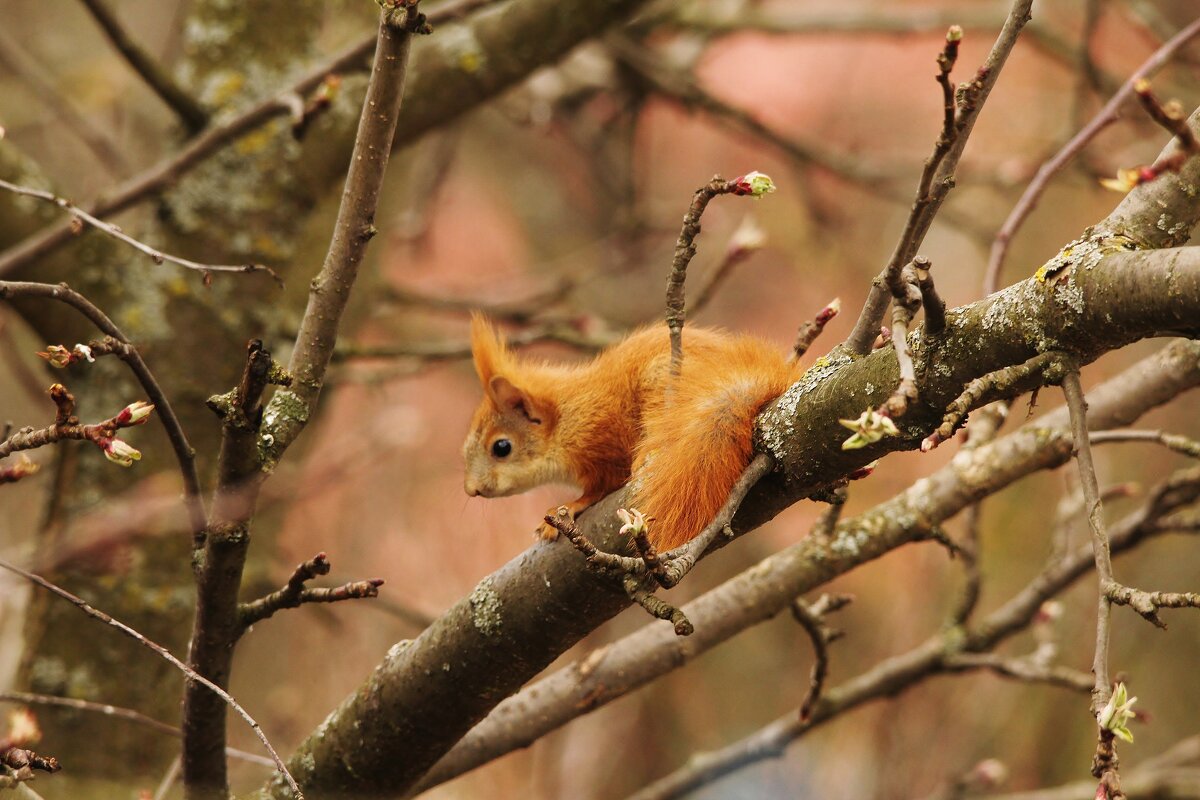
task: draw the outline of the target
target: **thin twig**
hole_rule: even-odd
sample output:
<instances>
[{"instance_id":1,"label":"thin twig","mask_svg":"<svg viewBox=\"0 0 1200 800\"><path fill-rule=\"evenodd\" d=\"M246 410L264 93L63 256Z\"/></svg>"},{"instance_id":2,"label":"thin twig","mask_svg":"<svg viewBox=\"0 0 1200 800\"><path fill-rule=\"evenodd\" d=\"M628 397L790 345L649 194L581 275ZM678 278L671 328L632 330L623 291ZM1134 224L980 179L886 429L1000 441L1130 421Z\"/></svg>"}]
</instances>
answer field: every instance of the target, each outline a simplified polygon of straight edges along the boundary
<instances>
[{"instance_id":1,"label":"thin twig","mask_svg":"<svg viewBox=\"0 0 1200 800\"><path fill-rule=\"evenodd\" d=\"M1109 539L1103 521L1099 486L1092 457L1086 418L1087 406L1080 383L1077 368L1067 369L1062 385L1070 414L1071 427L1075 442L1076 455L1086 514L1092 534L1093 548L1100 591L1096 644L1093 662L1094 685L1093 700L1093 712L1098 712L1108 700L1111 688L1108 670L1109 620L1111 604L1102 589L1113 580Z\"/></svg>"},{"instance_id":2,"label":"thin twig","mask_svg":"<svg viewBox=\"0 0 1200 800\"><path fill-rule=\"evenodd\" d=\"M1105 431L1092 432L1089 436L1092 445L1111 443L1144 442L1157 443L1175 452L1194 458L1200 458L1200 442L1178 434L1173 434L1158 430L1118 429Z\"/></svg>"},{"instance_id":3,"label":"thin twig","mask_svg":"<svg viewBox=\"0 0 1200 800\"><path fill-rule=\"evenodd\" d=\"M330 564L323 552L297 566L284 587L263 597L239 606L239 616L244 629L270 617L278 611L308 603L330 603L351 599L372 598L377 596L379 587L385 582L381 579L373 579L348 582L338 587L322 588L309 588L305 584L317 576L329 574Z\"/></svg>"},{"instance_id":4,"label":"thin twig","mask_svg":"<svg viewBox=\"0 0 1200 800\"><path fill-rule=\"evenodd\" d=\"M961 87L951 103L945 106L942 131L930 157L926 162L911 212L888 264L895 268L910 261L916 254L953 184L958 162L975 123L1006 60L1030 15L1032 0L1016 0L987 58L972 81ZM869 352L888 302L886 285L877 277L856 326L844 345L848 352L861 355ZM950 70L957 55L957 45L962 30L953 28L947 34L946 43L938 59L939 79L945 100Z\"/></svg>"},{"instance_id":5,"label":"thin twig","mask_svg":"<svg viewBox=\"0 0 1200 800\"><path fill-rule=\"evenodd\" d=\"M1062 366L1062 354L1055 351L1037 354L1021 364L1002 369L971 381L957 398L948 406L941 425L922 442L921 450L926 453L950 438L958 426L970 411L982 402L989 393L1007 391L1016 384L1035 375L1041 375L1044 383L1054 383L1059 379Z\"/></svg>"},{"instance_id":6,"label":"thin twig","mask_svg":"<svg viewBox=\"0 0 1200 800\"><path fill-rule=\"evenodd\" d=\"M716 196L726 194L749 193L741 189L745 186L743 177L727 181L715 175L710 181L695 191L683 223L676 245L666 292L666 322L670 332L671 374L677 377L682 365L682 332L686 315L684 292L684 284L687 268L696 252L695 240L701 231L700 220L710 201Z\"/></svg>"},{"instance_id":7,"label":"thin twig","mask_svg":"<svg viewBox=\"0 0 1200 800\"><path fill-rule=\"evenodd\" d=\"M1066 666L1038 664L1033 658L1010 658L991 653L958 653L945 659L942 666L950 672L985 669L1001 676L1029 682L1044 683L1083 692L1091 692L1094 680L1090 674Z\"/></svg>"},{"instance_id":8,"label":"thin twig","mask_svg":"<svg viewBox=\"0 0 1200 800\"><path fill-rule=\"evenodd\" d=\"M1036 205L1052 178L1091 141L1103 130L1119 118L1120 109L1134 92L1134 86L1139 80L1149 77L1169 61L1178 49L1200 33L1200 19L1197 19L1165 43L1138 68L1088 124L1082 129L1048 161L1042 165L998 232L992 245L982 290L986 296L998 290L1003 265L1012 239Z\"/></svg>"},{"instance_id":9,"label":"thin twig","mask_svg":"<svg viewBox=\"0 0 1200 800\"><path fill-rule=\"evenodd\" d=\"M791 608L795 619L810 637L814 651L814 661L810 674L809 686L800 705L799 717L802 722L809 720L821 697L821 692L828 673L829 659L829 644L842 636L842 632L829 627L823 619L826 615L840 609L852 601L853 597L849 595L832 595L824 594L811 605L799 598L794 601Z\"/></svg>"},{"instance_id":10,"label":"thin twig","mask_svg":"<svg viewBox=\"0 0 1200 800\"><path fill-rule=\"evenodd\" d=\"M68 200L53 193L0 180L0 187L13 193L41 200L52 204L72 215L74 220L79 220L114 238L131 246L150 257L157 264L167 262L205 274L215 272L232 272L237 273L266 272L282 287L283 283L278 274L271 268L261 264L229 265L215 265L201 263L163 252L144 243L125 233L117 226L102 220L80 208Z\"/></svg>"},{"instance_id":11,"label":"thin twig","mask_svg":"<svg viewBox=\"0 0 1200 800\"><path fill-rule=\"evenodd\" d=\"M130 368L155 407L178 461L184 484L185 500L193 533L201 531L208 525L208 519L201 496L200 483L195 464L195 453L168 399L136 348L111 319L85 297L64 283L55 285L41 283L0 281L0 300L8 300L17 297L35 297L60 301L74 308L100 330L117 341L121 346L117 354Z\"/></svg>"},{"instance_id":12,"label":"thin twig","mask_svg":"<svg viewBox=\"0 0 1200 800\"><path fill-rule=\"evenodd\" d=\"M202 685L218 696L244 720L254 732L270 755L274 766L286 779L295 797L302 800L303 793L259 725L237 701L224 690L190 668L163 647L122 622L95 608L83 600L49 581L0 558L0 567L21 576L35 584L70 602L87 615L114 628L154 652L184 674L191 681Z\"/></svg>"},{"instance_id":13,"label":"thin twig","mask_svg":"<svg viewBox=\"0 0 1200 800\"><path fill-rule=\"evenodd\" d=\"M121 719L141 725L179 739L183 734L178 727L153 718L135 710L107 704L59 696L13 691L0 691L0 702L64 708L72 710L99 714L108 717ZM266 757L235 748L226 748L227 755L245 761L274 768L275 762Z\"/></svg>"},{"instance_id":14,"label":"thin twig","mask_svg":"<svg viewBox=\"0 0 1200 800\"><path fill-rule=\"evenodd\" d=\"M130 66L156 95L177 115L189 132L194 133L204 128L210 118L202 106L171 78L169 72L129 36L110 9L100 0L81 0L112 44Z\"/></svg>"},{"instance_id":15,"label":"thin twig","mask_svg":"<svg viewBox=\"0 0 1200 800\"><path fill-rule=\"evenodd\" d=\"M1092 534L1092 548L1098 582L1096 637L1092 669L1094 680L1091 708L1093 715L1099 715L1113 694L1108 667L1112 600L1106 589L1114 584L1111 561L1111 543L1103 518L1102 502L1088 434L1087 405L1079 378L1078 366L1072 363L1063 378L1062 386L1069 411L1071 428L1075 444L1075 454L1086 514ZM1092 774L1098 778L1108 800L1119 800L1125 796L1121 791L1113 731L1099 725L1097 746L1093 759Z\"/></svg>"},{"instance_id":16,"label":"thin twig","mask_svg":"<svg viewBox=\"0 0 1200 800\"><path fill-rule=\"evenodd\" d=\"M164 800L174 785L179 779L181 773L182 763L182 759L177 755L172 761L167 771L162 777L153 797L153 800Z\"/></svg>"}]
</instances>

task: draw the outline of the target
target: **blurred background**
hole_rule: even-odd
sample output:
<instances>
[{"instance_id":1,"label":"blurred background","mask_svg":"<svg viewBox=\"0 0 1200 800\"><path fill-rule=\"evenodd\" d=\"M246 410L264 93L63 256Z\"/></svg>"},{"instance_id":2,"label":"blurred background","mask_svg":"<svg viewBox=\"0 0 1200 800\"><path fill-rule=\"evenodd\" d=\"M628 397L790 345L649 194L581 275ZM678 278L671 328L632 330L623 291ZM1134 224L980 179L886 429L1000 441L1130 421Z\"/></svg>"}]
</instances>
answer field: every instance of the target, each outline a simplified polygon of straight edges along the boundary
<instances>
[{"instance_id":1,"label":"blurred background","mask_svg":"<svg viewBox=\"0 0 1200 800\"><path fill-rule=\"evenodd\" d=\"M707 211L689 286L705 283L750 225L764 238L689 321L751 332L789 349L797 326L836 296L845 307L811 352L817 356L848 333L870 281L889 257L942 117L935 62L948 24L966 29L955 80L972 77L1008 11L1006 2L712 1L657 3L482 107L407 144L392 161L369 261L319 418L267 486L246 596L282 585L295 564L325 550L335 567L329 583L378 576L387 581L378 600L299 609L258 625L239 647L232 689L285 753L358 685L394 642L409 637L528 545L543 509L569 497L555 487L496 501L465 497L459 447L481 389L461 351L471 305L491 307L517 337L600 340L660 318L671 251L692 192L714 174L770 173L779 191L760 201L719 197ZM174 401L198 433L200 469L211 479L217 425L201 401L232 386L251 335L283 359L332 225L343 162L330 152L352 127L362 77L351 73L300 142L279 122L261 129L163 196L113 220L158 245L213 264L259 259L287 274L283 294L255 276L216 277L213 285L121 249L28 266L23 276L93 287L178 388ZM1005 762L1010 790L1086 779L1095 736L1086 696L977 674L933 679L899 697L848 713L769 760L696 792L699 798L925 797L985 757ZM979 299L990 240L1039 165L1083 125L1142 61L1197 14L1195 0L1040 1L971 138L950 201L922 247L948 305ZM470 775L428 793L429 798L619 798L682 764L692 752L724 746L798 706L808 684L811 648L795 622L784 616L743 634L674 674ZM0 489L0 550L118 612L125 608L179 654L186 645L192 591L177 478L156 425L130 435L148 458L128 473L106 464L94 448L39 449L40 475ZM0 0L0 171L81 201L98 196L178 149L187 134L102 35L83 3ZM374 5L365 0L237 5L226 0L110 0L126 30L209 108L234 108L375 29ZM177 721L181 679L166 668L131 687L124 665L153 659L67 609L58 617L8 574L0 575L0 686L125 704ZM962 584L962 569L937 545L911 545L826 587L857 597L833 622L848 635L832 647L831 686L923 641L943 626ZM1119 609L1114 616L1112 660L1151 717L1121 754L1131 766L1200 731L1200 614L1175 612L1166 633ZM1097 179L1154 159L1167 137L1133 107L1057 179L1013 244L1001 286L1023 278L1117 203ZM133 797L160 784L175 742L120 721L35 709L65 770L33 785L46 798ZM76 341L41 309L0 307L0 421L39 426L53 418L45 387L60 379L76 390L84 419L102 419L136 398L120 369L106 365L52 373L33 351ZM1074 468L1033 476L986 503L981 526L984 614L1024 586L1050 554L1057 505L1074 491ZM706 562L670 598L682 603L803 536L823 507L803 502ZM1172 591L1198 588L1194 541L1160 538L1117 563L1123 583ZM850 490L847 516L869 508L946 463L956 444L927 455L893 454ZM1152 485L1184 462L1152 444L1100 448L1101 482ZM1060 662L1087 671L1094 637L1094 588L1089 579L1064 596ZM1200 104L1200 45L1190 46L1154 79L1158 96ZM0 243L7 248L44 218L31 201L1 198ZM1200 437L1194 397L1184 396L1143 423ZM1106 356L1083 373L1091 386L1162 346L1146 342ZM591 635L561 663L648 623L631 610ZM586 358L587 350L550 340L528 349L554 361ZM434 33L468 59L476 46L458 25ZM235 789L258 786L264 768L233 762ZM231 744L258 752L251 733L231 721ZM1015 656L1034 649L1027 634L1004 646ZM1038 409L1059 405L1058 392L1043 392ZM1087 530L1067 521L1067 536L1080 543ZM1112 503L1114 518L1137 499Z\"/></svg>"}]
</instances>

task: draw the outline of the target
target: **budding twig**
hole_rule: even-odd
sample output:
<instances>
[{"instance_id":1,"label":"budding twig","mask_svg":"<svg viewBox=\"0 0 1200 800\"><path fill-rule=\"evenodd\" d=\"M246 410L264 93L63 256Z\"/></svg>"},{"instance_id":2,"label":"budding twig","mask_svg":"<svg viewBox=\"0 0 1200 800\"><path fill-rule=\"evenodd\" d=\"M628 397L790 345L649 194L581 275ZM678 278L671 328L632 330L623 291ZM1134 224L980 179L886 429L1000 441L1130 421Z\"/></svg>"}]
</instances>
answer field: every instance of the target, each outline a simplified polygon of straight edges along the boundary
<instances>
[{"instance_id":1,"label":"budding twig","mask_svg":"<svg viewBox=\"0 0 1200 800\"><path fill-rule=\"evenodd\" d=\"M666 293L666 321L670 334L671 356L671 374L677 377L682 365L682 332L685 320L684 284L687 268L696 252L695 240L701 231L700 220L710 201L716 196L727 194L759 197L775 190L770 177L757 172L753 172L728 181L717 176L695 191L677 241Z\"/></svg>"},{"instance_id":2,"label":"budding twig","mask_svg":"<svg viewBox=\"0 0 1200 800\"><path fill-rule=\"evenodd\" d=\"M34 449L65 440L89 441L101 448L109 460L123 466L129 466L141 457L141 453L116 437L116 432L120 429L142 424L147 421L155 406L141 401L130 405L117 414L101 422L84 425L74 414L75 398L62 384L53 384L47 392L56 405L56 416L54 424L42 429L24 427L0 442L0 459L13 453ZM26 466L23 475L18 475L14 480L37 471ZM21 471L21 465L17 465L9 470Z\"/></svg>"},{"instance_id":3,"label":"budding twig","mask_svg":"<svg viewBox=\"0 0 1200 800\"><path fill-rule=\"evenodd\" d=\"M835 298L818 312L814 318L801 324L794 344L792 360L797 361L804 355L823 331L825 326L840 313L841 307L840 298Z\"/></svg>"},{"instance_id":4,"label":"budding twig","mask_svg":"<svg viewBox=\"0 0 1200 800\"><path fill-rule=\"evenodd\" d=\"M1087 125L1082 129L1048 161L1041 166L997 234L991 248L983 289L985 295L993 293L999 288L1001 271L1012 239L1036 205L1051 179L1101 132L1119 118L1120 109L1133 93L1135 83L1157 71L1185 44L1200 33L1200 19L1197 19L1166 42L1140 66Z\"/></svg>"},{"instance_id":5,"label":"budding twig","mask_svg":"<svg viewBox=\"0 0 1200 800\"><path fill-rule=\"evenodd\" d=\"M168 399L136 348L111 319L85 297L64 283L55 285L42 283L0 281L0 301L20 297L33 297L56 300L73 307L105 334L117 342L112 351L128 365L157 411L178 462L183 479L185 500L193 533L197 534L207 526L207 513L201 498L199 478L195 465L195 453Z\"/></svg>"}]
</instances>

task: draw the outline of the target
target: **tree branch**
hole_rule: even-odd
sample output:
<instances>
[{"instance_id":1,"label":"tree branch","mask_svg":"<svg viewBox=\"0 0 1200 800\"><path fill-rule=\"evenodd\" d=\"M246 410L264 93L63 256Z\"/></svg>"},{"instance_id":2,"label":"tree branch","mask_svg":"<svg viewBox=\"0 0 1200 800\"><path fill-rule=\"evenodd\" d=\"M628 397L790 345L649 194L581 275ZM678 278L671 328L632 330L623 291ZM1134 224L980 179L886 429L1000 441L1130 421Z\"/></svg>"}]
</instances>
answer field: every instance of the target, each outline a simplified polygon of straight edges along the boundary
<instances>
[{"instance_id":1,"label":"tree branch","mask_svg":"<svg viewBox=\"0 0 1200 800\"><path fill-rule=\"evenodd\" d=\"M953 462L909 490L859 516L842 522L826 535L817 530L809 538L771 557L682 608L697 628L684 644L665 626L652 623L500 702L487 719L464 736L411 792L418 793L531 742L562 725L680 666L739 632L784 610L792 599L857 566L909 541L989 494L1034 471L1066 464L1071 452L1065 409L1059 409L1007 436L959 454ZM487 580L509 610L505 617L508 635L526 635L525 624L537 632L578 624L579 616L595 612L597 598L584 594L586 587L572 583L561 595L549 595L538 576L551 573L574 580L573 573L562 573L558 557L566 547L545 547L529 552ZM1128 424L1146 411L1200 384L1200 343L1180 341L1092 391L1093 426L1098 429ZM445 642L448 619L435 621L431 640L416 642L403 651L404 660L383 664L376 673L400 682L403 669L417 669L445 658L480 657L468 642ZM589 528L611 527L611 509L620 503L620 495L604 500L596 513L581 517ZM428 720L432 711L407 698L404 711ZM760 500L746 528L766 517ZM449 614L470 625L461 603ZM525 596L517 590L533 592L532 608L525 608ZM1032 615L1041 600L1023 598ZM373 712L358 722L375 724ZM552 614L562 602L570 612ZM522 619L523 609L534 616L527 624ZM392 708L383 716L394 719L399 709ZM360 689L363 703L373 695Z\"/></svg>"},{"instance_id":2,"label":"tree branch","mask_svg":"<svg viewBox=\"0 0 1200 800\"><path fill-rule=\"evenodd\" d=\"M0 559L0 567L21 576L35 584L70 602L87 615L114 628L154 652L184 674L189 680L189 685L202 686L239 714L254 732L270 755L274 766L285 779L294 799L303 800L303 795L299 787L259 725L238 702L223 689L197 673L164 648L123 623L96 609L78 597L39 576L22 569L4 559Z\"/></svg>"},{"instance_id":3,"label":"tree branch","mask_svg":"<svg viewBox=\"0 0 1200 800\"><path fill-rule=\"evenodd\" d=\"M195 534L207 526L207 516L201 496L199 478L195 464L195 454L168 399L136 348L111 319L85 297L64 284L54 285L38 283L0 281L0 300L9 300L19 297L32 297L56 300L74 308L105 334L115 340L114 353L128 365L154 405L176 456L183 479L185 498L192 530Z\"/></svg>"},{"instance_id":4,"label":"tree branch","mask_svg":"<svg viewBox=\"0 0 1200 800\"><path fill-rule=\"evenodd\" d=\"M113 13L102 0L81 0L105 35L129 65L155 94L173 111L190 133L196 133L205 127L209 120L209 115L202 106L171 78L170 74L127 34Z\"/></svg>"}]
</instances>

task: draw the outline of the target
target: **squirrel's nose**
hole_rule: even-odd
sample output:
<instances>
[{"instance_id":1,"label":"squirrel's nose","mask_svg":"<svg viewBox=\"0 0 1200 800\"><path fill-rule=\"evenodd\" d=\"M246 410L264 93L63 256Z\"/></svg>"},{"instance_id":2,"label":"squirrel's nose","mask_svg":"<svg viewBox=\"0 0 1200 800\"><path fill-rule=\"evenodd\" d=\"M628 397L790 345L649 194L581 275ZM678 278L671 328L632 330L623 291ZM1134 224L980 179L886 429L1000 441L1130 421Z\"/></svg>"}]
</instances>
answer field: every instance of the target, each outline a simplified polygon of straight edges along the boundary
<instances>
[{"instance_id":1,"label":"squirrel's nose","mask_svg":"<svg viewBox=\"0 0 1200 800\"><path fill-rule=\"evenodd\" d=\"M479 496L480 494L479 488L469 479L467 479L464 484L465 492L471 497Z\"/></svg>"}]
</instances>

